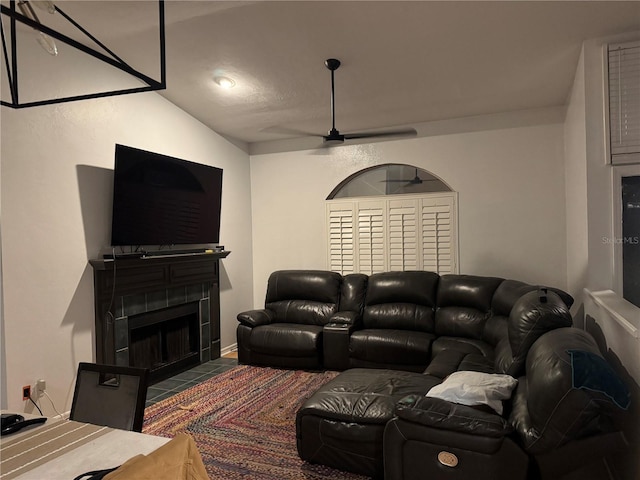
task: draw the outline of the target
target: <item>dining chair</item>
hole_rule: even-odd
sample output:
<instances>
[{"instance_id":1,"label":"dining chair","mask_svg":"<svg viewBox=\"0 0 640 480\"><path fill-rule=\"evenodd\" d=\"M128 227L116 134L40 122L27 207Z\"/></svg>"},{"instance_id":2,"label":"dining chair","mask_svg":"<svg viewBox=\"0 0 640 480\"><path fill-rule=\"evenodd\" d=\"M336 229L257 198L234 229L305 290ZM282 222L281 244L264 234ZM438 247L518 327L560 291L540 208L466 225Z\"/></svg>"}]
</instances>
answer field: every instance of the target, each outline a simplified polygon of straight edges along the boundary
<instances>
[{"instance_id":1,"label":"dining chair","mask_svg":"<svg viewBox=\"0 0 640 480\"><path fill-rule=\"evenodd\" d=\"M70 416L70 420L98 425L103 425L119 429L141 432L143 421L149 373L148 369L124 366L106 365L81 362L79 364Z\"/></svg>"}]
</instances>

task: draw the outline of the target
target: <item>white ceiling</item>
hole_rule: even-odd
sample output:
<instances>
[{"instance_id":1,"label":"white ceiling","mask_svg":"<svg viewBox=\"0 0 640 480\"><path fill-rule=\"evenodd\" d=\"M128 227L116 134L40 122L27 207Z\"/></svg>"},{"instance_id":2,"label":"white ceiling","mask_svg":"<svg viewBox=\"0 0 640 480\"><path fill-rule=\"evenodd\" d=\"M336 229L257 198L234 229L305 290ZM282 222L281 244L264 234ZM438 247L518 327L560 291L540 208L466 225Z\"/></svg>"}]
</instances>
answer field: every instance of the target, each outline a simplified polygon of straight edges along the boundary
<instances>
[{"instance_id":1,"label":"white ceiling","mask_svg":"<svg viewBox=\"0 0 640 480\"><path fill-rule=\"evenodd\" d=\"M310 134L324 135L330 127L330 75L323 61L333 56L343 62L336 74L336 127L343 133L479 115L563 106L570 92L582 42L589 39L640 29L640 2L590 1L518 1L496 2L474 1L282 1L241 2L166 0L167 89L159 93L222 135L250 144ZM100 22L107 26L105 43L125 43L129 52L149 47L145 41L136 41L136 35L157 26L157 13L149 8L150 2L60 2L56 2L82 24ZM235 79L237 87L225 91L212 82L213 72L221 72Z\"/></svg>"}]
</instances>

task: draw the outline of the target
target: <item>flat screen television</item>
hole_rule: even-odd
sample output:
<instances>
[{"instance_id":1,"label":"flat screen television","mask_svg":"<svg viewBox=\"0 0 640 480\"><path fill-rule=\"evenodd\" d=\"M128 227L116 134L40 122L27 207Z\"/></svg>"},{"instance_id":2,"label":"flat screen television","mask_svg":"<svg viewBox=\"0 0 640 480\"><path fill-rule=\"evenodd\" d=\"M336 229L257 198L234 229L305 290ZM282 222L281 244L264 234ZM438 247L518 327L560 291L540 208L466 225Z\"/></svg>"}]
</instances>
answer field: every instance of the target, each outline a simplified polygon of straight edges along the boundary
<instances>
[{"instance_id":1,"label":"flat screen television","mask_svg":"<svg viewBox=\"0 0 640 480\"><path fill-rule=\"evenodd\" d=\"M219 243L222 184L222 169L122 145L116 144L113 191L112 232L111 240L112 246L183 245L194 245Z\"/></svg>"}]
</instances>

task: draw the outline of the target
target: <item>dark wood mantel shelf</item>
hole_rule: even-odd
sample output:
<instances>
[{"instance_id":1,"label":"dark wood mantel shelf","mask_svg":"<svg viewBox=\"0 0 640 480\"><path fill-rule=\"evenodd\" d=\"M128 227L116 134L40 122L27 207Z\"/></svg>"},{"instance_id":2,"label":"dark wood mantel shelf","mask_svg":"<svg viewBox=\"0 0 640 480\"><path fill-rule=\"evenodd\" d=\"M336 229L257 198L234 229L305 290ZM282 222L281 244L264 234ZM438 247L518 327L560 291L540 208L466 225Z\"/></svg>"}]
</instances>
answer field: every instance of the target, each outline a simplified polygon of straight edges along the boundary
<instances>
[{"instance_id":1,"label":"dark wood mantel shelf","mask_svg":"<svg viewBox=\"0 0 640 480\"><path fill-rule=\"evenodd\" d=\"M144 257L95 259L89 261L94 270L94 280L99 276L101 280L101 285L95 284L97 298L98 290L103 291L109 295L126 295L150 290L157 287L179 286L188 285L201 281L207 281L218 282L218 270L219 260L227 257L231 251L221 252L173 255L169 254ZM116 279L115 292L113 288L113 273L116 269Z\"/></svg>"},{"instance_id":2,"label":"dark wood mantel shelf","mask_svg":"<svg viewBox=\"0 0 640 480\"><path fill-rule=\"evenodd\" d=\"M121 257L89 260L94 272L95 323L96 327L96 362L123 365L132 364L129 346L131 338L127 331L130 317L151 311L169 308L182 303L197 302L201 305L201 337L200 362L220 357L219 261L229 255L229 251L203 253L154 255L143 257Z\"/></svg>"}]
</instances>

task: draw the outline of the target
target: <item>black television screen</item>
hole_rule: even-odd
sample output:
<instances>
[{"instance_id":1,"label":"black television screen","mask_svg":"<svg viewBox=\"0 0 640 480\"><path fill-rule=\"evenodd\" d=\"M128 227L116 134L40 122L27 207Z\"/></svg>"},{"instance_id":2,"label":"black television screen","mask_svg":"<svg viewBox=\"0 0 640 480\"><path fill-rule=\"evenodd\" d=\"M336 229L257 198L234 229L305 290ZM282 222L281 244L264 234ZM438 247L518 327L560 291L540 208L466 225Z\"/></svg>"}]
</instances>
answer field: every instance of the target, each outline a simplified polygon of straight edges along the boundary
<instances>
[{"instance_id":1,"label":"black television screen","mask_svg":"<svg viewBox=\"0 0 640 480\"><path fill-rule=\"evenodd\" d=\"M219 239L222 183L222 169L117 144L115 154L112 225L112 246L167 245L188 245L218 243Z\"/></svg>"}]
</instances>

